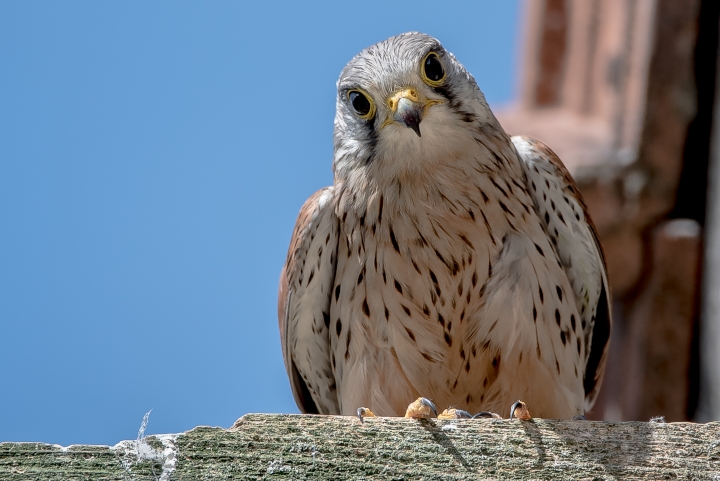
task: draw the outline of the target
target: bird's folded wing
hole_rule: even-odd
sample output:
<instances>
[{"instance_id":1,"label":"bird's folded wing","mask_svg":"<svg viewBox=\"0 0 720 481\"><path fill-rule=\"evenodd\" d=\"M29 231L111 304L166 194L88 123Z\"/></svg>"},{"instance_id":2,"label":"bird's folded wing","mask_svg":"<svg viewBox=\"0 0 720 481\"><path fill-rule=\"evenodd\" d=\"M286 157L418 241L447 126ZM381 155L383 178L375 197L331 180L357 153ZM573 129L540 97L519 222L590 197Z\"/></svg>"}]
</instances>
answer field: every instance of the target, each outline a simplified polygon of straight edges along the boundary
<instances>
[{"instance_id":1,"label":"bird's folded wing","mask_svg":"<svg viewBox=\"0 0 720 481\"><path fill-rule=\"evenodd\" d=\"M535 209L554 247L573 289L578 311L581 317L586 349L584 381L586 411L592 406L596 398L603 375L608 348L611 324L610 296L604 257L595 228L590 218L583 200L569 173L556 154L540 141L524 136L516 136L511 138L519 154L525 171L528 190L533 198Z\"/></svg>"},{"instance_id":2,"label":"bird's folded wing","mask_svg":"<svg viewBox=\"0 0 720 481\"><path fill-rule=\"evenodd\" d=\"M278 301L278 316L283 354L294 397L299 408L306 413L332 414L339 412L334 376L330 361L330 344L328 331L331 294L334 282L338 237L338 220L334 212L333 187L327 187L313 194L302 207L297 220L291 241L286 262L281 273Z\"/></svg>"}]
</instances>

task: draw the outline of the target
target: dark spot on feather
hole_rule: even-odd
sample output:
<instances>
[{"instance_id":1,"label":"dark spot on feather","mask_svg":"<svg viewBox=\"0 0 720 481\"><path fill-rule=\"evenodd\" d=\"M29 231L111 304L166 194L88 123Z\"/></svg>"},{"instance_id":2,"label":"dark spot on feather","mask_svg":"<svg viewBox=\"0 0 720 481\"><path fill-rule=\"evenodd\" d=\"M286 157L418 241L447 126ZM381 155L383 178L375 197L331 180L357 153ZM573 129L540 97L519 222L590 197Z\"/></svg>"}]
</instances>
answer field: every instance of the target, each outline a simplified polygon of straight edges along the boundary
<instances>
[{"instance_id":1,"label":"dark spot on feather","mask_svg":"<svg viewBox=\"0 0 720 481\"><path fill-rule=\"evenodd\" d=\"M560 326L561 322L561 317L560 313L558 309L556 309L555 312L555 317L557 325Z\"/></svg>"},{"instance_id":2,"label":"dark spot on feather","mask_svg":"<svg viewBox=\"0 0 720 481\"><path fill-rule=\"evenodd\" d=\"M476 348L477 347L473 346L471 352L473 357L476 357Z\"/></svg>"},{"instance_id":3,"label":"dark spot on feather","mask_svg":"<svg viewBox=\"0 0 720 481\"><path fill-rule=\"evenodd\" d=\"M342 323L340 319L338 318L336 321L336 332L337 336L339 336L342 330Z\"/></svg>"},{"instance_id":4,"label":"dark spot on feather","mask_svg":"<svg viewBox=\"0 0 720 481\"><path fill-rule=\"evenodd\" d=\"M413 260L411 260L412 264L414 268L418 274L421 274L420 268L418 267L417 263Z\"/></svg>"},{"instance_id":5,"label":"dark spot on feather","mask_svg":"<svg viewBox=\"0 0 720 481\"><path fill-rule=\"evenodd\" d=\"M314 269L312 269L307 280L306 286L307 285L309 285L314 276Z\"/></svg>"},{"instance_id":6,"label":"dark spot on feather","mask_svg":"<svg viewBox=\"0 0 720 481\"><path fill-rule=\"evenodd\" d=\"M557 359L555 359L557 373L560 374L560 370L559 363Z\"/></svg>"},{"instance_id":7,"label":"dark spot on feather","mask_svg":"<svg viewBox=\"0 0 720 481\"><path fill-rule=\"evenodd\" d=\"M544 305L544 296L542 288L539 285L539 296L542 304L543 303Z\"/></svg>"},{"instance_id":8,"label":"dark spot on feather","mask_svg":"<svg viewBox=\"0 0 720 481\"><path fill-rule=\"evenodd\" d=\"M402 287L398 281L396 280L394 280L394 286L397 291L401 294L403 293L403 291Z\"/></svg>"},{"instance_id":9,"label":"dark spot on feather","mask_svg":"<svg viewBox=\"0 0 720 481\"><path fill-rule=\"evenodd\" d=\"M471 280L473 288L474 286L475 288L478 280L477 272L473 272L472 278Z\"/></svg>"},{"instance_id":10,"label":"dark spot on feather","mask_svg":"<svg viewBox=\"0 0 720 481\"><path fill-rule=\"evenodd\" d=\"M560 337L563 344L565 346L567 341L565 331L561 331L560 333Z\"/></svg>"},{"instance_id":11,"label":"dark spot on feather","mask_svg":"<svg viewBox=\"0 0 720 481\"><path fill-rule=\"evenodd\" d=\"M384 200L383 195L380 195L379 203L378 218L377 222L381 224L383 211L383 206Z\"/></svg>"},{"instance_id":12,"label":"dark spot on feather","mask_svg":"<svg viewBox=\"0 0 720 481\"><path fill-rule=\"evenodd\" d=\"M464 349L461 349L460 351L460 355L463 360L465 360L466 355Z\"/></svg>"},{"instance_id":13,"label":"dark spot on feather","mask_svg":"<svg viewBox=\"0 0 720 481\"><path fill-rule=\"evenodd\" d=\"M499 186L499 184L495 182L495 180L491 177L490 179L494 186L507 198L508 198L508 194L506 192L503 188Z\"/></svg>"},{"instance_id":14,"label":"dark spot on feather","mask_svg":"<svg viewBox=\"0 0 720 481\"><path fill-rule=\"evenodd\" d=\"M452 339L448 333L446 332L445 331L444 336L445 341L450 348L452 345Z\"/></svg>"},{"instance_id":15,"label":"dark spot on feather","mask_svg":"<svg viewBox=\"0 0 720 481\"><path fill-rule=\"evenodd\" d=\"M481 190L480 191L480 192L482 196L484 203L486 203L486 205L489 201L489 199L487 195Z\"/></svg>"},{"instance_id":16,"label":"dark spot on feather","mask_svg":"<svg viewBox=\"0 0 720 481\"><path fill-rule=\"evenodd\" d=\"M473 211L471 210L473 209L468 209L467 211L473 221L475 221L475 215Z\"/></svg>"},{"instance_id":17,"label":"dark spot on feather","mask_svg":"<svg viewBox=\"0 0 720 481\"><path fill-rule=\"evenodd\" d=\"M384 312L386 319L386 321L389 320L389 311L386 305L384 308Z\"/></svg>"},{"instance_id":18,"label":"dark spot on feather","mask_svg":"<svg viewBox=\"0 0 720 481\"><path fill-rule=\"evenodd\" d=\"M405 329L408 335L411 339L412 341L416 341L415 335L414 335L413 331L406 327L405 328Z\"/></svg>"},{"instance_id":19,"label":"dark spot on feather","mask_svg":"<svg viewBox=\"0 0 720 481\"><path fill-rule=\"evenodd\" d=\"M540 255L544 257L544 253L540 246L539 245L535 243L536 250L540 253Z\"/></svg>"},{"instance_id":20,"label":"dark spot on feather","mask_svg":"<svg viewBox=\"0 0 720 481\"><path fill-rule=\"evenodd\" d=\"M369 308L367 301L367 299L366 297L363 301L362 306L362 310L365 315L368 316L370 315Z\"/></svg>"},{"instance_id":21,"label":"dark spot on feather","mask_svg":"<svg viewBox=\"0 0 720 481\"><path fill-rule=\"evenodd\" d=\"M474 249L474 247L470 240L464 235L460 235L461 240L462 240L472 249Z\"/></svg>"},{"instance_id":22,"label":"dark spot on feather","mask_svg":"<svg viewBox=\"0 0 720 481\"><path fill-rule=\"evenodd\" d=\"M388 284L387 283L386 273L383 267L383 270L382 275L384 284Z\"/></svg>"},{"instance_id":23,"label":"dark spot on feather","mask_svg":"<svg viewBox=\"0 0 720 481\"><path fill-rule=\"evenodd\" d=\"M437 319L439 323L440 323L443 328L445 327L445 320L443 316L438 312L438 319Z\"/></svg>"},{"instance_id":24,"label":"dark spot on feather","mask_svg":"<svg viewBox=\"0 0 720 481\"><path fill-rule=\"evenodd\" d=\"M494 321L492 325L490 327L488 331L488 333L492 332L492 330L496 327L498 320Z\"/></svg>"},{"instance_id":25,"label":"dark spot on feather","mask_svg":"<svg viewBox=\"0 0 720 481\"><path fill-rule=\"evenodd\" d=\"M449 321L447 327L448 332L450 332L452 328L452 321Z\"/></svg>"},{"instance_id":26,"label":"dark spot on feather","mask_svg":"<svg viewBox=\"0 0 720 481\"><path fill-rule=\"evenodd\" d=\"M571 323L572 330L575 331L576 327L576 320L574 314L572 314L570 319Z\"/></svg>"},{"instance_id":27,"label":"dark spot on feather","mask_svg":"<svg viewBox=\"0 0 720 481\"><path fill-rule=\"evenodd\" d=\"M406 314L406 315L411 316L411 312L409 308L406 306L401 304L402 308Z\"/></svg>"},{"instance_id":28,"label":"dark spot on feather","mask_svg":"<svg viewBox=\"0 0 720 481\"><path fill-rule=\"evenodd\" d=\"M465 371L468 372L469 372L470 368L469 359L465 364Z\"/></svg>"},{"instance_id":29,"label":"dark spot on feather","mask_svg":"<svg viewBox=\"0 0 720 481\"><path fill-rule=\"evenodd\" d=\"M424 304L422 309L424 314L427 315L431 314L430 313L428 306L425 304Z\"/></svg>"},{"instance_id":30,"label":"dark spot on feather","mask_svg":"<svg viewBox=\"0 0 720 481\"><path fill-rule=\"evenodd\" d=\"M362 282L364 274L363 270L361 270L359 274L357 279L357 283L358 285Z\"/></svg>"},{"instance_id":31,"label":"dark spot on feather","mask_svg":"<svg viewBox=\"0 0 720 481\"><path fill-rule=\"evenodd\" d=\"M340 284L338 284L335 289L335 296L336 302L339 298L340 291L341 287Z\"/></svg>"},{"instance_id":32,"label":"dark spot on feather","mask_svg":"<svg viewBox=\"0 0 720 481\"><path fill-rule=\"evenodd\" d=\"M562 303L563 292L560 286L556 286L556 291L559 299Z\"/></svg>"},{"instance_id":33,"label":"dark spot on feather","mask_svg":"<svg viewBox=\"0 0 720 481\"><path fill-rule=\"evenodd\" d=\"M576 341L577 348L577 350L578 356L581 352L581 342L579 336Z\"/></svg>"},{"instance_id":34,"label":"dark spot on feather","mask_svg":"<svg viewBox=\"0 0 720 481\"><path fill-rule=\"evenodd\" d=\"M500 354L498 354L493 358L492 363L492 365L496 372L499 371L500 364L501 358L500 359Z\"/></svg>"},{"instance_id":35,"label":"dark spot on feather","mask_svg":"<svg viewBox=\"0 0 720 481\"><path fill-rule=\"evenodd\" d=\"M504 211L511 216L514 217L514 214L507 208L503 202L499 202L499 204L503 211Z\"/></svg>"},{"instance_id":36,"label":"dark spot on feather","mask_svg":"<svg viewBox=\"0 0 720 481\"><path fill-rule=\"evenodd\" d=\"M560 221L564 224L566 224L564 219L562 213L558 213L558 217Z\"/></svg>"},{"instance_id":37,"label":"dark spot on feather","mask_svg":"<svg viewBox=\"0 0 720 481\"><path fill-rule=\"evenodd\" d=\"M536 321L537 317L537 310L535 305L533 305L533 320Z\"/></svg>"},{"instance_id":38,"label":"dark spot on feather","mask_svg":"<svg viewBox=\"0 0 720 481\"><path fill-rule=\"evenodd\" d=\"M544 218L547 225L548 223L549 225L549 216L548 212L545 212Z\"/></svg>"},{"instance_id":39,"label":"dark spot on feather","mask_svg":"<svg viewBox=\"0 0 720 481\"><path fill-rule=\"evenodd\" d=\"M390 232L391 240L393 247L398 253L400 252L399 245L392 228L390 228Z\"/></svg>"},{"instance_id":40,"label":"dark spot on feather","mask_svg":"<svg viewBox=\"0 0 720 481\"><path fill-rule=\"evenodd\" d=\"M329 314L329 313L323 311L322 313L324 321L325 327L328 328L329 328L330 319Z\"/></svg>"},{"instance_id":41,"label":"dark spot on feather","mask_svg":"<svg viewBox=\"0 0 720 481\"><path fill-rule=\"evenodd\" d=\"M465 315L465 310L464 308L461 312L460 317L460 318L461 323L464 319Z\"/></svg>"},{"instance_id":42,"label":"dark spot on feather","mask_svg":"<svg viewBox=\"0 0 720 481\"><path fill-rule=\"evenodd\" d=\"M433 358L428 354L424 352L421 352L421 354L427 361L431 362L435 362L435 359Z\"/></svg>"}]
</instances>

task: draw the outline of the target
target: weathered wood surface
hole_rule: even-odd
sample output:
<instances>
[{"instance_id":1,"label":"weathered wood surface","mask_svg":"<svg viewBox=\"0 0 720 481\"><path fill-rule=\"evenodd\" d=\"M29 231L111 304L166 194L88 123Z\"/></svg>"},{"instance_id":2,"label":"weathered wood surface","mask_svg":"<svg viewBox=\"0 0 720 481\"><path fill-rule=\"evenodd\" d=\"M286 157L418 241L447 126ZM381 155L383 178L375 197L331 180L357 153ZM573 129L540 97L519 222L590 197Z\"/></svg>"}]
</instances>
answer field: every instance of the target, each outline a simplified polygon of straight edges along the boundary
<instances>
[{"instance_id":1,"label":"weathered wood surface","mask_svg":"<svg viewBox=\"0 0 720 481\"><path fill-rule=\"evenodd\" d=\"M538 479L567 480L616 480L647 479L720 480L720 423L611 423L586 421L504 420L419 421L395 418L369 419L363 424L351 417L249 414L240 419L232 429L200 427L179 435L149 436L140 441L125 441L115 446L61 446L32 443L0 443L0 480L119 480L340 479L449 480L472 479L523 480Z\"/></svg>"}]
</instances>

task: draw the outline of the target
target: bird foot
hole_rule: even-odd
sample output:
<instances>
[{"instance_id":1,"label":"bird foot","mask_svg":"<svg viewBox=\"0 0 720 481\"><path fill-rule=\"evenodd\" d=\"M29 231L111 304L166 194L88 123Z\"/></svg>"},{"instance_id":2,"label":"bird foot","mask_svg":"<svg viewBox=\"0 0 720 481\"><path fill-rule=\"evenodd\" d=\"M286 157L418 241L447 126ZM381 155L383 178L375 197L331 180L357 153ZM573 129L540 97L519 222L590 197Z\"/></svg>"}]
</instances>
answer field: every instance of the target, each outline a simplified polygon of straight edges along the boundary
<instances>
[{"instance_id":1,"label":"bird foot","mask_svg":"<svg viewBox=\"0 0 720 481\"><path fill-rule=\"evenodd\" d=\"M522 420L528 420L533 419L525 403L518 399L511 407L510 412L510 419L516 418Z\"/></svg>"},{"instance_id":2,"label":"bird foot","mask_svg":"<svg viewBox=\"0 0 720 481\"><path fill-rule=\"evenodd\" d=\"M470 419L474 417L467 411L460 409L452 408L448 408L438 415L438 419L448 420L463 419Z\"/></svg>"},{"instance_id":3,"label":"bird foot","mask_svg":"<svg viewBox=\"0 0 720 481\"><path fill-rule=\"evenodd\" d=\"M369 409L364 407L361 407L357 409L356 414L359 419L362 425L363 422L364 424L364 418L371 417L376 417L374 413Z\"/></svg>"},{"instance_id":4,"label":"bird foot","mask_svg":"<svg viewBox=\"0 0 720 481\"><path fill-rule=\"evenodd\" d=\"M434 403L426 398L420 397L408 406L405 414L405 418L424 419L429 419L433 417L437 417L437 411Z\"/></svg>"}]
</instances>

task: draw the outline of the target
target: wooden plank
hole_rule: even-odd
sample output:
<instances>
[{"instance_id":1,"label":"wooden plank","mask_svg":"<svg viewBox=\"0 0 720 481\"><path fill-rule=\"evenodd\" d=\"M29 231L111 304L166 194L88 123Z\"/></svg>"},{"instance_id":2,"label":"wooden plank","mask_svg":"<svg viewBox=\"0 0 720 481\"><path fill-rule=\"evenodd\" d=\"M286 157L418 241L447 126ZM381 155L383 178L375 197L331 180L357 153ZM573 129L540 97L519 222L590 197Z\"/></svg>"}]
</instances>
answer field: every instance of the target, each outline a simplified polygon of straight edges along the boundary
<instances>
[{"instance_id":1,"label":"wooden plank","mask_svg":"<svg viewBox=\"0 0 720 481\"><path fill-rule=\"evenodd\" d=\"M479 479L525 480L534 479L577 480L678 479L712 480L720 478L720 423L614 423L583 421L520 420L500 420L420 421L397 418L368 419L363 425L356 418L331 416L249 414L240 419L232 429L200 427L179 435L149 436L140 441L126 441L114 446L73 446L68 448L34 443L0 443L0 480L63 480L276 479L429 479L446 480Z\"/></svg>"}]
</instances>

